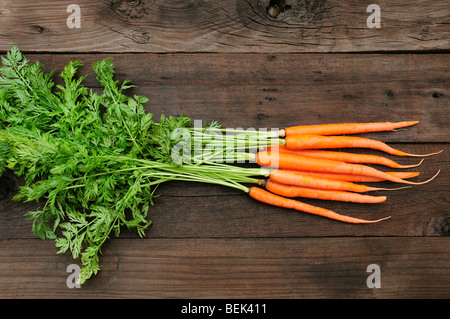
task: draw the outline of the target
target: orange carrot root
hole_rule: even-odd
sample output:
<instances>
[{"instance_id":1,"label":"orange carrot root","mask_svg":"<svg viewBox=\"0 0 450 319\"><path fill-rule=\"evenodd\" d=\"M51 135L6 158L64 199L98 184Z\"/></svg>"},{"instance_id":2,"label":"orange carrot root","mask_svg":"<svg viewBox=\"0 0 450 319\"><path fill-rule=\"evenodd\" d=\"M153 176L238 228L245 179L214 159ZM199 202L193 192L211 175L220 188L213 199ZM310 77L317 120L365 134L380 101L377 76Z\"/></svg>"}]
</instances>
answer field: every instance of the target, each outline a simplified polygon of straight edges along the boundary
<instances>
[{"instance_id":1,"label":"orange carrot root","mask_svg":"<svg viewBox=\"0 0 450 319\"><path fill-rule=\"evenodd\" d=\"M316 189L291 185L288 185L275 182L269 179L266 183L265 187L269 191L278 195L286 197L302 197L326 200L339 201L361 203L380 203L385 201L387 197L385 196L372 196L349 192L343 191Z\"/></svg>"},{"instance_id":2,"label":"orange carrot root","mask_svg":"<svg viewBox=\"0 0 450 319\"><path fill-rule=\"evenodd\" d=\"M339 214L335 212L324 208L318 207L311 205L295 200L283 197L269 192L265 190L258 187L252 187L249 192L249 195L253 198L261 202L271 205L291 209L321 216L325 217L342 222L358 224L365 223L374 223L390 218L390 216L388 217L376 220L366 220L347 216Z\"/></svg>"},{"instance_id":3,"label":"orange carrot root","mask_svg":"<svg viewBox=\"0 0 450 319\"><path fill-rule=\"evenodd\" d=\"M350 123L328 124L308 125L300 126L296 126L290 127L285 129L285 136L288 136L304 134L331 135L353 134L370 132L385 131L389 131L417 124L420 122L418 121L404 121L402 122L384 122L362 123Z\"/></svg>"},{"instance_id":4,"label":"orange carrot root","mask_svg":"<svg viewBox=\"0 0 450 319\"><path fill-rule=\"evenodd\" d=\"M375 164L382 165L393 168L412 168L421 165L424 160L423 158L419 163L410 165L402 165L398 163L387 158L375 155L359 154L342 152L322 150L296 150L287 148L286 146L281 145L273 148L268 148L269 152L273 149L274 153L276 151L289 153L308 157L326 159L335 160L350 163L356 163Z\"/></svg>"},{"instance_id":5,"label":"orange carrot root","mask_svg":"<svg viewBox=\"0 0 450 319\"><path fill-rule=\"evenodd\" d=\"M264 152L258 152L256 157L258 165L265 166L269 166L281 169L292 170L313 171L317 172L334 173L357 175L361 175L379 178L394 182L415 185L419 185L427 183L436 177L439 172L432 178L423 182L417 182L407 181L387 173L365 165L349 163L323 159L310 158L302 156L285 153L262 151Z\"/></svg>"},{"instance_id":6,"label":"orange carrot root","mask_svg":"<svg viewBox=\"0 0 450 319\"><path fill-rule=\"evenodd\" d=\"M326 190L345 191L359 193L383 190L388 190L384 188L372 187L364 185L356 184L351 182L336 180L325 179L311 176L303 175L295 171L291 170L272 170L270 174L270 179L278 183L297 186Z\"/></svg>"},{"instance_id":7,"label":"orange carrot root","mask_svg":"<svg viewBox=\"0 0 450 319\"><path fill-rule=\"evenodd\" d=\"M326 124L298 126L289 127L278 131L279 137L283 138L279 146L270 147L265 151L261 151L256 154L256 161L260 166L274 168L269 170L269 179L257 183L266 189L255 187L250 188L249 193L251 197L261 202L272 205L296 210L325 217L347 223L375 223L390 218L390 216L376 220L366 220L343 215L327 209L310 205L293 199L299 197L338 201L364 203L380 203L386 201L386 196L375 196L365 195L359 193L379 190L395 190L358 184L354 182L371 182L388 181L411 185L421 185L429 182L436 178L440 171L427 180L420 182L414 182L406 179L418 176L420 172L384 172L364 164L373 164L382 165L393 168L412 168L421 165L424 159L415 164L403 165L387 158L375 155L346 153L322 149L357 148L364 148L378 150L392 155L401 156L424 157L438 154L443 151L426 154L412 154L394 148L380 141L372 139L341 135L383 131L390 131L417 124L419 121L406 121L397 123L387 122ZM401 189L406 187L394 188Z\"/></svg>"},{"instance_id":8,"label":"orange carrot root","mask_svg":"<svg viewBox=\"0 0 450 319\"><path fill-rule=\"evenodd\" d=\"M395 149L380 141L366 138L349 136L324 136L318 135L304 134L302 135L297 135L287 136L285 139L286 148L295 150L306 149L351 148L367 148L382 151L392 155L401 156L424 157L438 154L444 150L428 154L414 154L408 153Z\"/></svg>"},{"instance_id":9,"label":"orange carrot root","mask_svg":"<svg viewBox=\"0 0 450 319\"><path fill-rule=\"evenodd\" d=\"M320 172L304 171L298 170L297 172L303 175L317 177L326 179L337 180L352 182L376 182L387 181L384 179L367 176L348 174L330 173ZM421 174L418 172L385 172L388 174L396 177L402 179L406 179L415 177Z\"/></svg>"}]
</instances>

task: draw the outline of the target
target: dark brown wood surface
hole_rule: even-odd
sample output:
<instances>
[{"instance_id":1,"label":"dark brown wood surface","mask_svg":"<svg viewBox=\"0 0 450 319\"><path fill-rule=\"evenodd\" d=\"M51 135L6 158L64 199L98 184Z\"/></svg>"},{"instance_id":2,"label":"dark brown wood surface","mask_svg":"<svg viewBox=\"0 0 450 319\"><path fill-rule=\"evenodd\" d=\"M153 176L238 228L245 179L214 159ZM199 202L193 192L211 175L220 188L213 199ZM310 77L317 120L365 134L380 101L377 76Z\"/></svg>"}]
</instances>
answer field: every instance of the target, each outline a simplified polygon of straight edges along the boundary
<instances>
[{"instance_id":1,"label":"dark brown wood surface","mask_svg":"<svg viewBox=\"0 0 450 319\"><path fill-rule=\"evenodd\" d=\"M366 5L356 1L284 1L290 8L274 18L267 14L268 1L81 1L81 29L67 29L67 1L2 1L0 9L0 49L3 53L17 43L32 61L43 62L45 71L60 69L71 60L81 60L85 64L80 73L89 73L85 84L98 89L91 67L92 61L113 58L119 80L129 79L137 86L129 94L143 94L151 99L145 108L156 115L184 115L204 121L219 120L225 127L281 128L289 125L348 122L419 120L419 125L389 133L370 133L365 136L382 140L397 148L416 153L426 153L444 149L443 153L426 159L418 169L422 174L414 180L425 180L441 169L440 175L428 184L400 190L378 193L389 195L386 203L371 205L303 200L310 203L360 218L392 218L374 225L351 225L258 203L243 193L219 186L182 182L164 184L150 214L153 223L145 238L139 238L135 232L124 230L119 238L112 238L104 248L100 273L79 289L69 289L66 284L68 264L76 263L69 254L59 255L52 241L43 241L34 237L23 214L37 207L36 203L16 203L12 198L24 181L7 171L0 179L0 298L411 298L450 298L450 189L449 60L449 7L446 1L380 2L382 25L379 30L366 27ZM369 264L378 264L381 270L381 288L368 288L366 284ZM419 158L391 158L403 163L416 163ZM383 186L394 187L389 183L376 183Z\"/></svg>"},{"instance_id":2,"label":"dark brown wood surface","mask_svg":"<svg viewBox=\"0 0 450 319\"><path fill-rule=\"evenodd\" d=\"M271 0L170 0L146 0L78 1L81 17L79 29L67 28L66 21L70 14L65 9L73 2L55 0L42 2L36 1L18 0L12 1L3 1L0 13L0 36L2 40L0 48L4 50L16 43L21 44L25 50L60 52L87 51L106 52L281 52L335 52L441 50L449 49L449 1L394 1L382 0L375 2L381 9L381 29L368 28L366 22L371 13L366 13L369 3L353 0L301 0L271 1L280 5L282 12L275 16L268 15Z\"/></svg>"}]
</instances>

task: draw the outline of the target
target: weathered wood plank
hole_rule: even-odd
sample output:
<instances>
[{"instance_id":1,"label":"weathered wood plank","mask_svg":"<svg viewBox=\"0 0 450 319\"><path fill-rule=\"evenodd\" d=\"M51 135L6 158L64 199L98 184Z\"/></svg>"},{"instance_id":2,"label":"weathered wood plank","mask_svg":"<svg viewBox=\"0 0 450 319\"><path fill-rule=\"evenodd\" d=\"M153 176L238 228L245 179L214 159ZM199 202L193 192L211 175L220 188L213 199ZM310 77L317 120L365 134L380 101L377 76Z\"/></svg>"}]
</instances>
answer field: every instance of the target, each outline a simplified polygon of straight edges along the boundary
<instances>
[{"instance_id":1,"label":"weathered wood plank","mask_svg":"<svg viewBox=\"0 0 450 319\"><path fill-rule=\"evenodd\" d=\"M243 237L309 237L364 236L449 236L450 206L448 191L450 187L450 162L449 151L445 152L428 159L417 170L423 174L413 179L419 181L428 179L440 168L441 172L437 178L428 184L395 191L381 191L372 194L387 195L388 201L378 204L362 204L333 202L309 199L300 199L307 203L327 208L351 216L370 219L377 219L391 215L391 219L373 225L357 225L345 224L319 217L274 207L257 202L244 193L218 186L194 183L173 182L161 185L157 192L162 196L155 199L155 206L151 208L149 215L153 223L146 235L150 238L161 238L224 237L228 238ZM31 224L24 215L28 211L36 210L39 205L35 203L20 204L11 200L22 181L8 172L0 180L0 239L32 239ZM439 149L448 149L448 144L406 144L402 146L417 152L428 152ZM129 238L138 238L137 233L124 230L120 237ZM374 183L382 187L393 188L400 185L389 183ZM402 160L403 163L411 163L412 160Z\"/></svg>"},{"instance_id":2,"label":"weathered wood plank","mask_svg":"<svg viewBox=\"0 0 450 319\"><path fill-rule=\"evenodd\" d=\"M24 50L62 52L259 52L331 52L439 50L449 50L449 1L394 1L381 0L377 2L381 10L381 28L369 28L366 21L372 12L367 12L368 3L352 0L320 0L312 1L300 0L272 1L268 0L186 1L168 1L158 0L136 1L115 0L109 1L75 1L80 9L80 28L70 28L74 12L66 9L72 2L56 0L41 2L2 0L0 12L0 50L7 50L13 44L19 44ZM282 9L280 13L275 15L268 13L269 3L278 4Z\"/></svg>"},{"instance_id":3,"label":"weathered wood plank","mask_svg":"<svg viewBox=\"0 0 450 319\"><path fill-rule=\"evenodd\" d=\"M73 54L69 55L29 54L30 59L42 61L47 72L55 68L59 70L71 60L82 60L85 64L79 74L91 74L86 80L86 86L98 86L91 68L92 61L107 58L113 58L119 80L130 79L138 88L129 92L145 95L151 99L146 108L158 118L162 112L169 116L183 114L197 120L209 121L218 120L226 127L261 128L280 128L292 125L326 123L419 120L420 125L395 133L376 133L368 136L391 142L450 142L450 86L448 56L444 54L418 54L396 55L374 54L270 54L165 54L161 55L147 54L132 55L96 54Z\"/></svg>"},{"instance_id":4,"label":"weathered wood plank","mask_svg":"<svg viewBox=\"0 0 450 319\"><path fill-rule=\"evenodd\" d=\"M317 298L450 298L449 238L317 238L191 239L163 239L141 240L132 239L112 240L104 252L101 272L79 289L66 287L66 279L70 274L66 270L73 261L69 255L55 255L56 250L50 243L37 240L0 240L0 297L7 298ZM366 282L369 275L366 268L371 264L379 265L381 273L381 288L368 288Z\"/></svg>"}]
</instances>

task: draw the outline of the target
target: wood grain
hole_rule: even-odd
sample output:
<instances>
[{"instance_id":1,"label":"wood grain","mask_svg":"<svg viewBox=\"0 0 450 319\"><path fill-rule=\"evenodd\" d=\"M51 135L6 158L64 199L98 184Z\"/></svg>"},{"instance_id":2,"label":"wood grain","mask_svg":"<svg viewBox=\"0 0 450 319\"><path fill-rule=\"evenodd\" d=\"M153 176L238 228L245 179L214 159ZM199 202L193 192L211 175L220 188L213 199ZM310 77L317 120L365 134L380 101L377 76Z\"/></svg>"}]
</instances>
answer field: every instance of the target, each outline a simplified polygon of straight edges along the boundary
<instances>
[{"instance_id":1,"label":"wood grain","mask_svg":"<svg viewBox=\"0 0 450 319\"><path fill-rule=\"evenodd\" d=\"M222 299L251 298L394 298L448 298L450 283L448 273L450 238L258 238L224 239L219 238L165 239L116 239L109 242L102 258L102 271L94 278L79 289L66 287L67 266L73 263L70 256L57 255L52 243L38 240L5 240L0 242L0 297L5 298L105 298L218 298ZM381 288L368 288L366 282L368 276L367 267L372 264L379 265L381 273Z\"/></svg>"},{"instance_id":2,"label":"wood grain","mask_svg":"<svg viewBox=\"0 0 450 319\"><path fill-rule=\"evenodd\" d=\"M40 2L2 0L0 12L0 50L8 50L12 44L19 44L23 50L57 52L337 52L439 50L449 50L449 1L392 1L382 0L375 2L381 7L381 28L374 29L368 28L366 21L371 13L366 12L368 3L352 0L297 0L273 1L280 4L284 2L278 15L272 17L267 12L270 0L229 0L223 1L205 0L201 1L187 0L167 1L163 0L131 1L120 0L102 1L76 1L81 11L81 28L68 28L66 21L72 12L67 12L67 6L73 2L55 0Z\"/></svg>"},{"instance_id":3,"label":"wood grain","mask_svg":"<svg viewBox=\"0 0 450 319\"><path fill-rule=\"evenodd\" d=\"M398 132L380 133L366 135L388 142L450 142L450 123L449 100L450 96L448 58L447 54L418 54L396 55L374 54L261 54L257 55L247 54L99 54L57 54L27 54L32 61L40 60L47 72L55 68L59 71L71 60L81 60L86 65L78 73L91 75L85 80L88 87L98 87L91 67L92 61L113 58L119 80L129 79L138 87L129 94L143 94L151 100L145 107L158 118L163 113L167 115L183 115L208 122L218 120L224 127L239 128L281 128L293 125L328 123L420 120L420 125Z\"/></svg>"},{"instance_id":4,"label":"wood grain","mask_svg":"<svg viewBox=\"0 0 450 319\"><path fill-rule=\"evenodd\" d=\"M449 298L450 218L450 159L448 149L450 144L449 89L450 8L448 1L376 1L381 9L381 29L369 29L366 24L368 3L352 0L201 0L141 0L75 1L81 7L81 28L67 28L67 6L75 2L53 0L42 2L0 0L0 53L17 43L31 60L43 62L45 71L56 69L56 74L71 60L81 60L85 65L79 72L89 74L85 83L96 91L100 89L91 68L92 61L113 58L119 80L130 79L136 86L128 93L147 95L151 101L144 107L156 116L183 114L202 121L219 120L225 127L278 128L300 124L416 120L421 124L395 132L366 134L403 150L425 154L444 148L444 153L426 159L419 169L422 173L416 180L425 180L441 168L440 176L428 184L390 192L386 203L371 205L330 202L308 199L302 201L361 218L378 218L391 215L391 219L373 225L349 225L256 202L243 193L219 186L185 182L163 184L158 190L160 194L150 212L153 223L143 239L133 231L123 230L119 238L112 238L104 245L100 273L79 289L69 289L66 284L68 265L78 262L68 254L58 254L53 241L42 241L34 236L24 214L38 207L39 203L18 203L12 200L24 181L7 171L0 178L0 298L10 299L19 298L226 298ZM369 289L366 284L369 264L378 264L381 270L381 289ZM392 158L402 163L412 163L418 159ZM278 12L268 11L269 5L280 5ZM376 183L385 187L394 187L392 183Z\"/></svg>"}]
</instances>

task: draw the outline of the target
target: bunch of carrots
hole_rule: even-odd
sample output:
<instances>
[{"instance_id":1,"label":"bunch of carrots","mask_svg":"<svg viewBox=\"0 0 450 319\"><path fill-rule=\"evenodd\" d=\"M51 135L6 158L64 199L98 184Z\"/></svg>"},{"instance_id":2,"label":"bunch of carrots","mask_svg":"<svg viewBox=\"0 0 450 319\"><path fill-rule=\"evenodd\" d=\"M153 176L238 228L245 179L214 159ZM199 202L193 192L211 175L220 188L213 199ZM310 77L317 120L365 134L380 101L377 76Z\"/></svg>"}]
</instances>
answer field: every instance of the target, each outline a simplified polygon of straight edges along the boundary
<instances>
[{"instance_id":1,"label":"bunch of carrots","mask_svg":"<svg viewBox=\"0 0 450 319\"><path fill-rule=\"evenodd\" d=\"M348 123L300 126L291 127L280 131L280 145L269 147L265 150L256 152L255 159L260 166L268 168L263 172L268 178L263 180L259 180L259 184L265 188L255 186L248 189L249 195L256 200L272 205L314 214L349 223L372 223L387 219L388 217L376 220L367 220L346 216L327 209L306 204L292 198L299 197L362 203L379 203L386 200L386 196L375 196L364 194L372 191L387 190L383 188L373 187L358 183L385 181L411 185L419 185L429 182L437 176L439 171L430 179L420 182L414 182L407 179L420 175L418 172L385 172L364 164L376 164L399 169L416 167L422 163L423 159L418 163L411 165L401 165L387 158L377 155L359 154L335 151L328 149L355 148L361 148L372 149L398 156L423 157L437 154L441 152L420 155L407 153L393 148L382 142L367 138L342 135L381 131L389 131L417 124L418 120L405 122Z\"/></svg>"},{"instance_id":2,"label":"bunch of carrots","mask_svg":"<svg viewBox=\"0 0 450 319\"><path fill-rule=\"evenodd\" d=\"M32 65L16 45L1 59L0 76L0 177L7 168L24 178L26 182L14 199L26 201L43 200L44 206L27 213L34 233L44 239L54 239L60 254L70 250L75 259L80 258L83 266L80 276L81 283L100 271L99 258L102 246L113 233L119 237L121 227L136 228L140 236L144 236L146 230L152 223L146 216L158 185L167 181L189 181L220 185L241 190L260 202L326 217L347 223L372 223L387 219L367 220L355 218L298 201L299 197L362 203L379 203L386 200L386 196L373 196L366 193L386 189L364 185L368 182L389 181L406 185L426 184L438 175L420 183L411 181L419 172L385 172L368 165L375 164L400 169L417 167L421 162L411 165L402 165L381 156L340 152L335 149L354 148L373 149L397 156L425 157L440 153L419 155L406 153L378 141L350 135L368 132L391 131L417 124L417 121L407 122L348 123L298 126L267 132L256 132L249 130L222 130L218 121L197 128L189 117L162 117L158 123L143 107L149 99L143 96L128 96L124 91L131 87L129 79L121 83L115 79L114 66L110 59L93 62L93 70L102 89L100 95L82 84L84 76L76 76L81 61L71 61L60 74L64 85L54 85L52 73L43 73L39 61ZM257 163L258 167L243 167L233 164L241 160ZM214 130L227 133L225 139L213 137Z\"/></svg>"}]
</instances>

